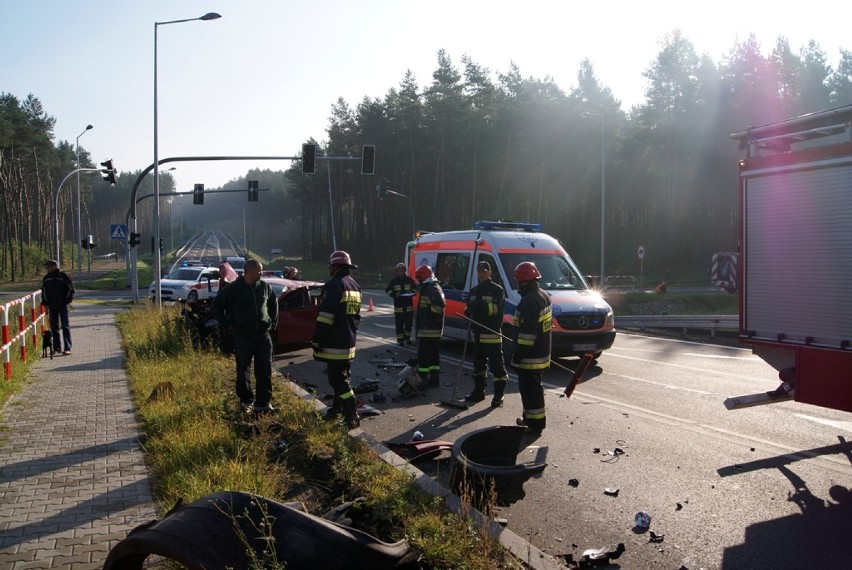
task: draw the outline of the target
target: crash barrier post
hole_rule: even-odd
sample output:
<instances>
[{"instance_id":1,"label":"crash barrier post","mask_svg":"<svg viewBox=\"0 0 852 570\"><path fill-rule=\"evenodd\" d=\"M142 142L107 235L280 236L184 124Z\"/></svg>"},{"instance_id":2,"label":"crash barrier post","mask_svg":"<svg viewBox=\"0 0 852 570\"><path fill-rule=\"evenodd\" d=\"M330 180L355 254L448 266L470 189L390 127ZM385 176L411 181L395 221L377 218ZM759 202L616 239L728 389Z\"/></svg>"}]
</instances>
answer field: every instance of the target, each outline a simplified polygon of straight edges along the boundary
<instances>
[{"instance_id":1,"label":"crash barrier post","mask_svg":"<svg viewBox=\"0 0 852 570\"><path fill-rule=\"evenodd\" d=\"M635 277L631 275L610 275L606 277L603 289L617 288L622 289L626 289L628 288L634 291L636 290L635 281Z\"/></svg>"},{"instance_id":2,"label":"crash barrier post","mask_svg":"<svg viewBox=\"0 0 852 570\"><path fill-rule=\"evenodd\" d=\"M32 332L32 339L33 347L37 347L38 337L37 332L40 324L43 325L45 314L43 310L36 312L36 303L40 304L41 291L39 290L4 304L0 308L0 319L2 319L2 338L3 344L0 348L3 357L6 381L10 380L12 375L11 349L16 342L20 342L20 357L22 362L26 361L27 355L27 341L28 333ZM18 332L13 338L10 333L9 324L10 312L17 310ZM30 321L28 324L26 319L27 307L27 301L31 301L30 314Z\"/></svg>"}]
</instances>

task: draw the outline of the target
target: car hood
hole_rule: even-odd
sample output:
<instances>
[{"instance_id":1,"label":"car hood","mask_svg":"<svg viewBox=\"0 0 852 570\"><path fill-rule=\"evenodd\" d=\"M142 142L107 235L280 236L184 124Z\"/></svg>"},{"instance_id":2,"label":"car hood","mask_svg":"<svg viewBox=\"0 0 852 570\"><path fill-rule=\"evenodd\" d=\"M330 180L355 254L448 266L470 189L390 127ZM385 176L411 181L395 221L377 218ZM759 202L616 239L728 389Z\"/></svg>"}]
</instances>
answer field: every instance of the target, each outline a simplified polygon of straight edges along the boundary
<instances>
[{"instance_id":1,"label":"car hood","mask_svg":"<svg viewBox=\"0 0 852 570\"><path fill-rule=\"evenodd\" d=\"M602 298L600 294L592 290L547 290L546 292L550 295L552 305L551 309L554 317L564 314L599 313L604 314L612 310L607 302Z\"/></svg>"}]
</instances>

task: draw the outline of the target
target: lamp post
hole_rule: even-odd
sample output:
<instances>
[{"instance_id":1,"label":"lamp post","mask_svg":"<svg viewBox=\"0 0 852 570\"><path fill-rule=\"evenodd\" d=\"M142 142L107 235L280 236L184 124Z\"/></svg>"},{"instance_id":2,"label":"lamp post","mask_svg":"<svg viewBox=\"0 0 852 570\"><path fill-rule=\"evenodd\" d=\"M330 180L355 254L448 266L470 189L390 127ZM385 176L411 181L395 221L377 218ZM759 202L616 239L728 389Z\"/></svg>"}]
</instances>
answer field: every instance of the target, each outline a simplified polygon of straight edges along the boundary
<instances>
[{"instance_id":1,"label":"lamp post","mask_svg":"<svg viewBox=\"0 0 852 570\"><path fill-rule=\"evenodd\" d=\"M153 109L154 121L153 143L154 163L154 242L158 247L160 236L159 203L159 175L158 152L158 124L157 69L157 26L184 22L213 20L220 18L220 13L210 12L200 17L160 22L154 22L154 78L153 82L154 98L154 105ZM161 267L160 256L156 255L154 259L155 281L155 303L158 309L162 307L161 286Z\"/></svg>"},{"instance_id":2,"label":"lamp post","mask_svg":"<svg viewBox=\"0 0 852 570\"><path fill-rule=\"evenodd\" d=\"M242 210L243 226L243 243L244 257L248 257L249 254L247 238L246 212L245 207L241 205L236 205Z\"/></svg>"},{"instance_id":3,"label":"lamp post","mask_svg":"<svg viewBox=\"0 0 852 570\"><path fill-rule=\"evenodd\" d=\"M87 131L92 129L94 125L88 124L84 130L76 138L76 168L78 171L76 177L76 205L77 213L76 224L77 230L76 234L77 250L77 279L78 283L82 283L82 246L81 223L81 201L80 178L79 171L80 167L79 152L79 138L84 135Z\"/></svg>"},{"instance_id":4,"label":"lamp post","mask_svg":"<svg viewBox=\"0 0 852 570\"><path fill-rule=\"evenodd\" d=\"M599 117L601 121L601 218L600 241L600 268L599 287L603 289L605 281L605 225L606 221L605 210L605 167L606 163L605 146L605 115L601 113L584 112L581 116L590 117Z\"/></svg>"}]
</instances>

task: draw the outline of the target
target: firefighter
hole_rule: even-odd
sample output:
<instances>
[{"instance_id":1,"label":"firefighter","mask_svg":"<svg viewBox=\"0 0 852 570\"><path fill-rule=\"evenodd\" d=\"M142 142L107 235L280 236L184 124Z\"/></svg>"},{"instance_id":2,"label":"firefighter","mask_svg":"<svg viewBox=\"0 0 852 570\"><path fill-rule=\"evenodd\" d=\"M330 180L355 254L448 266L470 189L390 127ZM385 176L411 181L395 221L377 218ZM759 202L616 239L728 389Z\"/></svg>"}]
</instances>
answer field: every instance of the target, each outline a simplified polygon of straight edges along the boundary
<instances>
[{"instance_id":1,"label":"firefighter","mask_svg":"<svg viewBox=\"0 0 852 570\"><path fill-rule=\"evenodd\" d=\"M533 262L521 262L515 269L514 273L522 296L514 315L514 351L511 365L518 373L519 390L521 395L523 411L523 417L517 420L517 424L523 426L536 433L541 433L546 425L544 393L542 386L542 374L550 366L552 314L550 297L540 289L539 282L541 275Z\"/></svg>"},{"instance_id":2,"label":"firefighter","mask_svg":"<svg viewBox=\"0 0 852 570\"><path fill-rule=\"evenodd\" d=\"M391 279L386 288L387 293L394 301L394 316L396 332L396 339L399 346L412 345L411 332L414 312L413 301L416 285L413 279L406 274L406 267L404 263L399 263L395 265L396 276Z\"/></svg>"},{"instance_id":3,"label":"firefighter","mask_svg":"<svg viewBox=\"0 0 852 570\"><path fill-rule=\"evenodd\" d=\"M490 406L496 408L502 405L504 391L508 381L508 376L505 366L502 348L502 337L496 332L501 329L505 298L505 290L491 279L492 271L488 261L480 261L477 265L478 284L471 289L464 314L483 327L472 325L474 336L474 366L473 371L474 389L464 398L468 402L477 403L485 400L485 388L487 376L487 370L489 366L494 378L494 393Z\"/></svg>"},{"instance_id":4,"label":"firefighter","mask_svg":"<svg viewBox=\"0 0 852 570\"><path fill-rule=\"evenodd\" d=\"M350 269L355 268L348 253L344 251L336 251L331 254L328 264L331 278L323 285L319 309L312 341L314 359L327 363L327 379L334 392L334 400L324 419L332 421L342 414L347 427L351 429L359 426L360 422L357 412L355 395L350 382L351 372L351 364L356 352L356 337L360 319L361 292L359 286L350 275Z\"/></svg>"},{"instance_id":5,"label":"firefighter","mask_svg":"<svg viewBox=\"0 0 852 570\"><path fill-rule=\"evenodd\" d=\"M416 314L416 336L418 341L417 362L419 376L425 380L429 387L440 387L440 376L439 342L442 335L444 323L445 299L441 286L434 277L432 270L428 265L422 265L415 271L415 278L419 284L420 297Z\"/></svg>"}]
</instances>

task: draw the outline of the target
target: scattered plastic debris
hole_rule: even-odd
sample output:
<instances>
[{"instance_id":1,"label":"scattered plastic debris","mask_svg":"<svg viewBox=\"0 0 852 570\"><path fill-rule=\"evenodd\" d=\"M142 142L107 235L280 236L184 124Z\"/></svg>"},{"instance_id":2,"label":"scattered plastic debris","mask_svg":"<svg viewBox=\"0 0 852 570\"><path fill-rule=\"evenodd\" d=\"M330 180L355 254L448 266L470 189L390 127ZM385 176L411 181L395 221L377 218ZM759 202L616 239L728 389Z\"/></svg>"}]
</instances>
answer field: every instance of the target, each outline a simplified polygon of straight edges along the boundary
<instances>
[{"instance_id":1,"label":"scattered plastic debris","mask_svg":"<svg viewBox=\"0 0 852 570\"><path fill-rule=\"evenodd\" d=\"M595 455L596 454L600 453L600 448L596 448L598 447L594 448L593 447L592 451Z\"/></svg>"},{"instance_id":2,"label":"scattered plastic debris","mask_svg":"<svg viewBox=\"0 0 852 570\"><path fill-rule=\"evenodd\" d=\"M575 478L573 478L569 480L568 483L571 487L575 487L575 488L579 486L579 480Z\"/></svg>"},{"instance_id":3,"label":"scattered plastic debris","mask_svg":"<svg viewBox=\"0 0 852 570\"><path fill-rule=\"evenodd\" d=\"M605 488L604 490L604 494L608 496L610 496L617 497L619 493L619 489L617 488Z\"/></svg>"},{"instance_id":4,"label":"scattered plastic debris","mask_svg":"<svg viewBox=\"0 0 852 570\"><path fill-rule=\"evenodd\" d=\"M419 431L415 431L412 437L412 441L419 441L423 439L424 438L424 434L423 433Z\"/></svg>"},{"instance_id":5,"label":"scattered plastic debris","mask_svg":"<svg viewBox=\"0 0 852 570\"><path fill-rule=\"evenodd\" d=\"M369 401L373 403L383 403L387 401L387 397L383 394L379 393L375 393L373 394L372 394Z\"/></svg>"},{"instance_id":6,"label":"scattered plastic debris","mask_svg":"<svg viewBox=\"0 0 852 570\"><path fill-rule=\"evenodd\" d=\"M371 392L375 392L379 390L379 381L366 381L353 386L353 392L356 394Z\"/></svg>"},{"instance_id":7,"label":"scattered plastic debris","mask_svg":"<svg viewBox=\"0 0 852 570\"><path fill-rule=\"evenodd\" d=\"M676 511L680 511L683 507L683 506L680 502L676 503Z\"/></svg>"},{"instance_id":8,"label":"scattered plastic debris","mask_svg":"<svg viewBox=\"0 0 852 570\"><path fill-rule=\"evenodd\" d=\"M635 527L639 529L648 529L651 521L651 516L647 512L641 511L635 514Z\"/></svg>"},{"instance_id":9,"label":"scattered plastic debris","mask_svg":"<svg viewBox=\"0 0 852 570\"><path fill-rule=\"evenodd\" d=\"M504 527L508 525L508 519L501 517L496 517L493 521Z\"/></svg>"},{"instance_id":10,"label":"scattered plastic debris","mask_svg":"<svg viewBox=\"0 0 852 570\"><path fill-rule=\"evenodd\" d=\"M625 551L624 543L619 543L613 550L599 549L588 549L583 552L578 566L580 569L608 565L613 560L619 558L621 554Z\"/></svg>"},{"instance_id":11,"label":"scattered plastic debris","mask_svg":"<svg viewBox=\"0 0 852 570\"><path fill-rule=\"evenodd\" d=\"M665 534L657 534L653 531L649 531L649 543L659 543L663 542Z\"/></svg>"}]
</instances>

